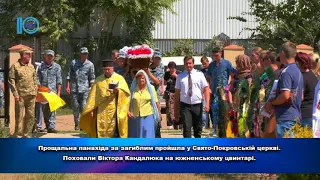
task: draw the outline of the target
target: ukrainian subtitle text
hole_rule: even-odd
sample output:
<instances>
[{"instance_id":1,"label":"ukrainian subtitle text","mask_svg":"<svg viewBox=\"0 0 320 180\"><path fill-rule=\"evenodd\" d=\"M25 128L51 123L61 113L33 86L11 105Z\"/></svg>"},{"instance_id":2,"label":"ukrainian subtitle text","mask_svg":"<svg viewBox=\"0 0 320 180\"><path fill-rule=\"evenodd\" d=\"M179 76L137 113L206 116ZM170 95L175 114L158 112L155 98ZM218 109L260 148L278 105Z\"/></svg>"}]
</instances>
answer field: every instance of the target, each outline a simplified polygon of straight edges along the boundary
<instances>
[{"instance_id":1,"label":"ukrainian subtitle text","mask_svg":"<svg viewBox=\"0 0 320 180\"><path fill-rule=\"evenodd\" d=\"M181 153L177 154L174 156L135 156L134 154L130 155L125 154L121 156L109 156L107 155L113 151L119 151L129 153L129 152L142 151L156 152L162 154L161 152L171 151L175 152L230 152L236 151L239 152L250 152L260 153L272 151L280 151L281 149L278 145L272 146L257 146L253 145L245 146L220 146L216 145L210 146L202 146L198 145L188 146L173 146L169 145L165 146L138 146L140 145L132 146L105 146L101 145L93 146L49 146L39 145L37 150L42 152L59 151L70 152L74 155L63 155L62 158L63 161L67 161L102 162L110 161L115 162L143 162L150 161L154 162L169 161L184 162L193 161L226 162L251 162L257 160L255 156L246 154L246 156L229 156L233 153L227 155L221 156L187 156L181 156ZM99 155L89 156L75 156L75 151L82 152L86 151L88 152L93 151L100 152Z\"/></svg>"}]
</instances>

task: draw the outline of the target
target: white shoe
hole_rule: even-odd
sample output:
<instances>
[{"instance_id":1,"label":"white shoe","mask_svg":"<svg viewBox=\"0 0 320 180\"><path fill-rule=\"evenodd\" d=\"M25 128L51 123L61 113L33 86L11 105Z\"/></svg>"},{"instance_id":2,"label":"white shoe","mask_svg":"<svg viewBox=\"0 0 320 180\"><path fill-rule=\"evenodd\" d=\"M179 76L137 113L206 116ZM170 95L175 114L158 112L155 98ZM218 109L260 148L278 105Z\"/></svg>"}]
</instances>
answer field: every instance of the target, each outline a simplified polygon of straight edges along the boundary
<instances>
[{"instance_id":1,"label":"white shoe","mask_svg":"<svg viewBox=\"0 0 320 180\"><path fill-rule=\"evenodd\" d=\"M170 130L174 129L174 127L172 126L168 126L167 129Z\"/></svg>"}]
</instances>

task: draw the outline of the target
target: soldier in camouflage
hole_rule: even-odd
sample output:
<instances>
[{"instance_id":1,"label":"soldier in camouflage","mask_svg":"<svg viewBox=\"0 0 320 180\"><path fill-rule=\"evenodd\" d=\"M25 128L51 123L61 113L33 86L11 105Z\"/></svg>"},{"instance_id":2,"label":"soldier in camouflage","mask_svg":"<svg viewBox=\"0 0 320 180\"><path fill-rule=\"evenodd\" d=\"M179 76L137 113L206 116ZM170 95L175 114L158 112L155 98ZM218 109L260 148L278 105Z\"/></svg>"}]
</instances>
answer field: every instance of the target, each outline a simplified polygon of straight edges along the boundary
<instances>
[{"instance_id":1,"label":"soldier in camouflage","mask_svg":"<svg viewBox=\"0 0 320 180\"><path fill-rule=\"evenodd\" d=\"M58 64L54 62L55 56L55 52L52 50L46 50L45 53L45 57L44 61L38 69L37 73L38 75L39 81L41 85L47 87L54 92L59 96L60 96L61 92L62 79L61 72L61 66ZM46 127L48 133L57 133L56 128L55 130L56 122L56 111L50 112L50 108L48 103L43 103L42 106L43 115Z\"/></svg>"},{"instance_id":2,"label":"soldier in camouflage","mask_svg":"<svg viewBox=\"0 0 320 180\"><path fill-rule=\"evenodd\" d=\"M158 97L159 99L160 93L160 89L159 87L161 86L164 76L164 67L162 63L161 62L162 54L160 50L155 50L154 55L152 59L152 63L150 67L150 69L147 69L145 70L147 74L148 75L152 85L154 86L157 92ZM161 138L161 134L160 131L161 127L161 123L160 121L156 123L155 124L156 128L155 133L156 133L155 137L157 138ZM161 113L160 111L159 113Z\"/></svg>"},{"instance_id":3,"label":"soldier in camouflage","mask_svg":"<svg viewBox=\"0 0 320 180\"><path fill-rule=\"evenodd\" d=\"M84 108L85 106L88 95L90 88L94 82L95 80L94 64L87 59L88 57L88 50L85 46L80 49L80 60L72 60L72 61L69 66L69 69L67 77L67 86L66 90L68 94L71 94L71 101L74 117L75 125L75 129L76 131L80 130L79 123L80 118L80 114Z\"/></svg>"},{"instance_id":4,"label":"soldier in camouflage","mask_svg":"<svg viewBox=\"0 0 320 180\"><path fill-rule=\"evenodd\" d=\"M32 51L27 49L21 49L19 52L21 57L18 61L11 66L9 73L9 84L10 88L15 100L15 125L14 136L22 135L22 137L26 138L31 137L32 131L33 126L35 122L35 101L37 93L38 86L36 73L35 69L31 63L29 63L31 58Z\"/></svg>"}]
</instances>

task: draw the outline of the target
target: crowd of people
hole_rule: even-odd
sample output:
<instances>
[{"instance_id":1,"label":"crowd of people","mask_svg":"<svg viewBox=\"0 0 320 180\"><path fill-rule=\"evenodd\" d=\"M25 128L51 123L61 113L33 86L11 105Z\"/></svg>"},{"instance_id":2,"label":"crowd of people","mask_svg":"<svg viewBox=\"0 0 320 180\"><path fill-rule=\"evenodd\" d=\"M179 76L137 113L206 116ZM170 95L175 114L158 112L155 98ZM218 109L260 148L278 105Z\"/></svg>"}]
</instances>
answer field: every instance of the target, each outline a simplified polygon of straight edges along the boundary
<instances>
[{"instance_id":1,"label":"crowd of people","mask_svg":"<svg viewBox=\"0 0 320 180\"><path fill-rule=\"evenodd\" d=\"M204 69L198 70L194 68L194 59L191 55L183 58L185 70L182 72L178 71L175 62L170 62L166 69L161 62L162 55L160 50L155 50L150 58L150 67L141 69L131 67L127 52L116 50L112 51L112 59L102 61L103 71L102 75L95 77L95 69L93 63L88 60L88 49L84 47L80 49L80 58L71 61L68 70L66 91L70 96L76 131L82 130L92 137L151 138L161 138L161 123L162 119L159 99L161 95L166 101L166 117L168 129L182 129L183 137L188 138L192 137L192 128L194 138L201 138L203 130L207 128L213 128L211 135L215 137L278 137L283 138L287 134L293 138L291 128L298 123L304 126L312 127L312 117L315 91L320 75L320 63L316 54L308 54L297 51L295 44L288 42L282 45L279 53L262 49L258 47L253 49L250 56L246 55L238 55L235 60L236 67L228 60L223 58L223 48L212 48L212 62L205 56L200 59ZM58 133L55 127L56 115L55 111L51 112L47 102L35 102L39 87L43 86L48 88L60 97L62 85L61 66L55 62L55 51L47 50L43 53L44 61L36 64L36 68L29 63L32 51L23 48L20 52L21 58L10 68L9 77L9 85L16 101L15 136L30 137L37 132ZM43 118L45 123L45 128L41 127Z\"/></svg>"},{"instance_id":2,"label":"crowd of people","mask_svg":"<svg viewBox=\"0 0 320 180\"><path fill-rule=\"evenodd\" d=\"M317 85L319 77L319 72L318 56L315 54L308 54L301 52L297 52L296 45L290 42L286 42L282 46L279 53L262 49L258 47L253 49L250 57L246 55L238 55L235 60L236 68L232 67L230 62L220 57L222 52L218 49L214 50L212 56L214 60L207 69L203 71L210 80L211 92L211 110L208 114L211 118L213 126L213 136L224 137L276 137L281 138L286 136L293 137L292 129L296 123L302 126L312 128L312 123L315 89ZM204 121L202 126L207 125L209 121Z\"/></svg>"}]
</instances>

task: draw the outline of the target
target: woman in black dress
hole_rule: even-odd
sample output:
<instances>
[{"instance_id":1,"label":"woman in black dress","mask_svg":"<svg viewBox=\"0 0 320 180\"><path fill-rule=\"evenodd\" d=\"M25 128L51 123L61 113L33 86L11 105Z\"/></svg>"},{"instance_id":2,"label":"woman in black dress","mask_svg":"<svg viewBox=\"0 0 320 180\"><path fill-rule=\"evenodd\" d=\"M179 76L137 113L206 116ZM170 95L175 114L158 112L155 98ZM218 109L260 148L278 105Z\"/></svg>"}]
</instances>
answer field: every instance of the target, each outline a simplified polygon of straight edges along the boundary
<instances>
[{"instance_id":1,"label":"woman in black dress","mask_svg":"<svg viewBox=\"0 0 320 180\"><path fill-rule=\"evenodd\" d=\"M166 85L166 89L163 96L166 101L166 109L167 123L168 129L177 129L179 128L177 124L178 123L174 123L175 118L174 115L174 103L175 85L177 76L179 73L180 72L176 69L176 65L175 62L169 62L168 65L169 71L165 72L164 79L164 85Z\"/></svg>"}]
</instances>

